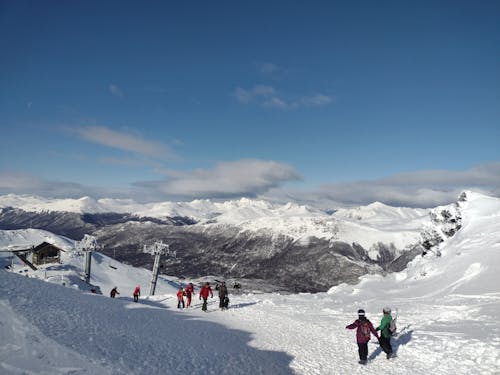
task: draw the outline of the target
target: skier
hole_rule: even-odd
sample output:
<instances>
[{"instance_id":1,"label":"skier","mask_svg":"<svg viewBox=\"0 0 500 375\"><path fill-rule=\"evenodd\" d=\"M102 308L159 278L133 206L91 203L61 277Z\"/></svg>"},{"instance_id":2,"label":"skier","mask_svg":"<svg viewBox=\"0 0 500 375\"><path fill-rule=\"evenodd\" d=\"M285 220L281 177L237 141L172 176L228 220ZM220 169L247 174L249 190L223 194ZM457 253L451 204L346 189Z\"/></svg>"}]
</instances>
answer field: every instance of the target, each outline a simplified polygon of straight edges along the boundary
<instances>
[{"instance_id":1,"label":"skier","mask_svg":"<svg viewBox=\"0 0 500 375\"><path fill-rule=\"evenodd\" d=\"M117 287L115 286L110 292L110 296L111 298L115 298L116 295L119 294L117 295L121 294L117 291Z\"/></svg>"},{"instance_id":2,"label":"skier","mask_svg":"<svg viewBox=\"0 0 500 375\"><path fill-rule=\"evenodd\" d=\"M221 283L218 289L219 297L219 306L221 310L224 310L228 308L228 304L229 300L228 295L228 291L225 282L221 282Z\"/></svg>"},{"instance_id":3,"label":"skier","mask_svg":"<svg viewBox=\"0 0 500 375\"><path fill-rule=\"evenodd\" d=\"M186 307L190 307L191 303L192 295L194 292L194 287L192 283L190 283L186 286L185 291L187 299Z\"/></svg>"},{"instance_id":4,"label":"skier","mask_svg":"<svg viewBox=\"0 0 500 375\"><path fill-rule=\"evenodd\" d=\"M177 307L180 309L182 303L182 308L184 308L185 307L184 298L185 293L183 288L181 286L178 291L177 293L178 305Z\"/></svg>"},{"instance_id":5,"label":"skier","mask_svg":"<svg viewBox=\"0 0 500 375\"><path fill-rule=\"evenodd\" d=\"M370 321L366 318L364 309L358 309L358 319L351 324L346 326L346 329L352 329L357 328L356 336L358 345L359 363L364 365L367 363L368 349L368 343L370 339L370 332L372 332L377 339L380 340L377 332Z\"/></svg>"},{"instance_id":6,"label":"skier","mask_svg":"<svg viewBox=\"0 0 500 375\"><path fill-rule=\"evenodd\" d=\"M390 340L391 338L390 325L392 320L391 309L388 307L383 307L383 316L380 324L376 329L377 331L381 330L380 341L379 339L380 345L386 354L387 359L393 358L393 352Z\"/></svg>"},{"instance_id":7,"label":"skier","mask_svg":"<svg viewBox=\"0 0 500 375\"><path fill-rule=\"evenodd\" d=\"M140 285L137 285L134 290L133 294L134 302L138 302L138 299L140 295Z\"/></svg>"},{"instance_id":8,"label":"skier","mask_svg":"<svg viewBox=\"0 0 500 375\"><path fill-rule=\"evenodd\" d=\"M206 282L201 289L199 295L199 297L200 301L203 297L203 300L202 311L207 311L207 301L209 293L212 299L213 297L213 292L209 282Z\"/></svg>"}]
</instances>

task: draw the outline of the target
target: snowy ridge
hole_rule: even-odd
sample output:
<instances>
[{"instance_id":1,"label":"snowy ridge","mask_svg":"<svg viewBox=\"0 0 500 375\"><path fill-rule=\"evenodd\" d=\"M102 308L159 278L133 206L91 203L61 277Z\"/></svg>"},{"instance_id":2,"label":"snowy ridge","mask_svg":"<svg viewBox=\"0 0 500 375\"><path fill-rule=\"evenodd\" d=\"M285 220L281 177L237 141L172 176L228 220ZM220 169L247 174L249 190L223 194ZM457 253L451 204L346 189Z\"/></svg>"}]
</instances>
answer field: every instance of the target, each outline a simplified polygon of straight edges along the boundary
<instances>
[{"instance_id":1,"label":"snowy ridge","mask_svg":"<svg viewBox=\"0 0 500 375\"><path fill-rule=\"evenodd\" d=\"M81 213L128 213L140 216L157 217L159 218L177 216L191 217L198 221L209 220L219 216L221 222L237 223L241 221L267 216L304 216L325 215L321 211L291 203L283 205L276 205L266 201L243 198L237 200L221 202L213 202L209 200L196 200L189 202L164 202L141 204L129 199L95 199L88 197L84 197L77 199L51 199L33 196L8 194L0 197L0 208L10 207L17 208L30 212L38 212L51 211Z\"/></svg>"},{"instance_id":2,"label":"snowy ridge","mask_svg":"<svg viewBox=\"0 0 500 375\"><path fill-rule=\"evenodd\" d=\"M8 195L0 196L0 208L11 207L21 209L28 212L48 212L52 211L61 212L84 213L103 213L107 212L126 213L133 212L140 209L141 205L136 203L132 200L124 199L102 199L96 200L90 197L84 197L77 199L51 199L35 196L10 194Z\"/></svg>"},{"instance_id":3,"label":"snowy ridge","mask_svg":"<svg viewBox=\"0 0 500 375\"><path fill-rule=\"evenodd\" d=\"M420 233L425 225L430 225L429 210L391 207L380 203L375 203L365 207L339 210L332 215L320 210L306 206L290 203L281 205L262 200L243 199L221 202L213 202L209 200L195 200L191 202L167 202L151 203L142 205L129 200L103 199L97 200L87 197L79 199L51 200L39 197L7 195L0 197L0 207L12 207L32 212L57 211L80 213L103 213L107 212L128 213L143 217L163 218L168 217L188 217L194 219L200 225L224 224L237 226L246 231L269 231L288 236L302 243L307 243L310 237L322 238L333 241L342 241L350 244L357 243L369 250L379 242L393 244L399 249L404 249L421 241Z\"/></svg>"},{"instance_id":4,"label":"snowy ridge","mask_svg":"<svg viewBox=\"0 0 500 375\"><path fill-rule=\"evenodd\" d=\"M129 267L97 253L93 265L93 281L106 296L114 284L122 294L116 299L77 291L85 288L68 275L81 273L84 259L76 253L68 252L59 266L47 265L47 284L32 278L44 278L44 271L35 272L17 265L14 273L0 270L0 367L2 374L34 373L39 374L161 374L181 371L193 374L224 372L234 374L353 374L426 374L499 374L500 368L500 326L498 319L500 296L498 289L500 270L500 199L467 192L465 200L459 203L463 227L452 237L439 244L440 256L430 253L411 262L407 270L387 276L364 276L358 285L339 285L326 293L290 295L245 293L236 295L230 290L231 305L228 311L220 312L215 302L210 300L209 313L202 313L197 298L192 309L177 311L174 293L179 279L161 277L155 297L142 297L138 304L131 303L130 293L135 283L141 283L143 294L147 294L150 271ZM380 321L382 308L387 305L398 310L399 335L391 339L398 358L387 361L374 339L369 345L369 364L361 369L358 363L354 332L343 328L355 319L357 309L364 308L376 327ZM0 237L2 246L14 245L11 241L37 241L48 235L33 230L4 233Z\"/></svg>"}]
</instances>

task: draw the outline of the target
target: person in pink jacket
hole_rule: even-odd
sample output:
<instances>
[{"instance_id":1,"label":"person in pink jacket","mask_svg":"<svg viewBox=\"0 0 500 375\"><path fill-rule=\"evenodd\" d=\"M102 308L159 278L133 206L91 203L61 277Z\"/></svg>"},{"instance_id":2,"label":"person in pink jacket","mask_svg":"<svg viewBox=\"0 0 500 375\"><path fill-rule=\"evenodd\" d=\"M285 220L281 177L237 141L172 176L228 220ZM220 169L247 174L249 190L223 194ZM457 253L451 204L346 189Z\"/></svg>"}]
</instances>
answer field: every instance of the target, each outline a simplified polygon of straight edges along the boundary
<instances>
[{"instance_id":1,"label":"person in pink jacket","mask_svg":"<svg viewBox=\"0 0 500 375\"><path fill-rule=\"evenodd\" d=\"M359 361L360 364L367 364L368 348L368 343L371 337L370 332L379 340L380 340L379 336L372 323L366 318L364 309L358 309L358 319L351 324L346 326L346 329L357 329L356 333L356 337L358 346L358 351L360 360Z\"/></svg>"}]
</instances>

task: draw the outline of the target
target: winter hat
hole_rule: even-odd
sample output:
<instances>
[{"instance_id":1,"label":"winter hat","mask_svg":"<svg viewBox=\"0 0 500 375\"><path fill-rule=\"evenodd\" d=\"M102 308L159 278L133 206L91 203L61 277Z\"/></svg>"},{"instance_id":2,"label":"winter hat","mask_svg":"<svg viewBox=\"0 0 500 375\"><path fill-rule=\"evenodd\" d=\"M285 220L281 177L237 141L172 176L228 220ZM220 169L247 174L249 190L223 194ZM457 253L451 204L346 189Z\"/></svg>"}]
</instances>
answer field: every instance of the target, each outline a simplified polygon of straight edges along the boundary
<instances>
[{"instance_id":1,"label":"winter hat","mask_svg":"<svg viewBox=\"0 0 500 375\"><path fill-rule=\"evenodd\" d=\"M358 311L358 315L361 316L365 316L365 311L363 309L359 309Z\"/></svg>"},{"instance_id":2,"label":"winter hat","mask_svg":"<svg viewBox=\"0 0 500 375\"><path fill-rule=\"evenodd\" d=\"M383 313L388 314L392 313L391 312L391 308L389 307L384 307L383 309Z\"/></svg>"}]
</instances>

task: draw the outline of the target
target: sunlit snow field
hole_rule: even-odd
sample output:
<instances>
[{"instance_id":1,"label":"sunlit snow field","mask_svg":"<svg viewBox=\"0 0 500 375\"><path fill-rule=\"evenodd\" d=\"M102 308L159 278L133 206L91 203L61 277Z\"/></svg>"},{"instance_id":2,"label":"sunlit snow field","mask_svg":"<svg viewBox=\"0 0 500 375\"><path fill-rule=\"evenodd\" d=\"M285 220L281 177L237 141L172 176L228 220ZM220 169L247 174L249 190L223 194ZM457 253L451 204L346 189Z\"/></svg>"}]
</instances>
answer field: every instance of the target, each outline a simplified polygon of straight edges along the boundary
<instances>
[{"instance_id":1,"label":"sunlit snow field","mask_svg":"<svg viewBox=\"0 0 500 375\"><path fill-rule=\"evenodd\" d=\"M48 240L67 250L60 265L50 265L37 271L16 265L12 273L3 268L11 261L6 252L3 256L0 278L0 374L348 374L499 374L500 367L500 200L472 193L463 204L463 227L456 235L440 245L441 256L430 253L411 262L406 270L385 277L373 275L363 277L358 285L341 285L334 287L327 293L291 295L245 293L244 283L240 294L231 293L230 310L219 311L216 297L210 301L208 313L202 312L198 297L191 309L178 310L175 295L180 282L177 278L160 276L155 296L147 297L152 272L127 266L94 252L91 282L98 286L103 295L91 294L81 280L83 256L71 250L72 242L42 230L0 231L0 245L26 244ZM385 305L398 311L399 334L392 342L398 358L387 360L374 338L369 346L369 363L365 366L359 365L354 331L344 329L346 325L353 322L358 308L365 308L369 319L378 326ZM141 284L143 295L137 304L132 302L131 293L136 284ZM114 300L107 296L115 284L121 294Z\"/></svg>"}]
</instances>

